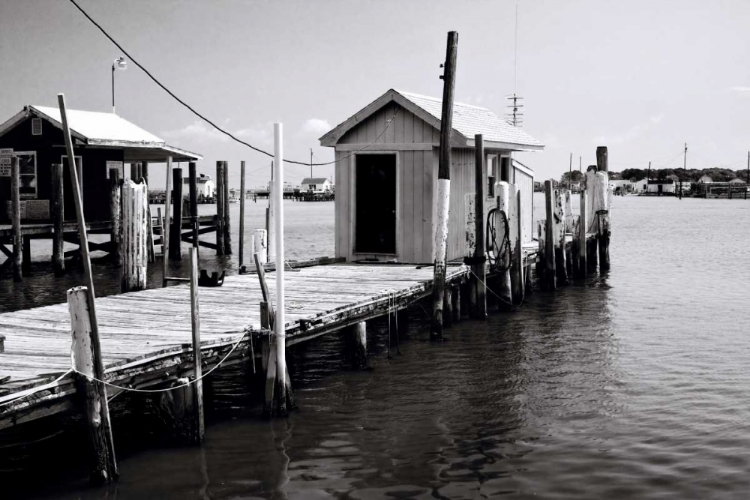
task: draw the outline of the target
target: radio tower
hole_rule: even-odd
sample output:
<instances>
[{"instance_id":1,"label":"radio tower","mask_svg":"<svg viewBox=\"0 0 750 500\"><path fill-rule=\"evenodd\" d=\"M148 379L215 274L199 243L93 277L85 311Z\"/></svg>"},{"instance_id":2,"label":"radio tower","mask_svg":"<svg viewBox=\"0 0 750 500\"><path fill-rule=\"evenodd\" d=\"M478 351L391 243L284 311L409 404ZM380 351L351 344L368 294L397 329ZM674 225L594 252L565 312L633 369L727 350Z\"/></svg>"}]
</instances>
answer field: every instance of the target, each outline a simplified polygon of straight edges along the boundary
<instances>
[{"instance_id":1,"label":"radio tower","mask_svg":"<svg viewBox=\"0 0 750 500\"><path fill-rule=\"evenodd\" d=\"M524 107L522 103L523 101L523 97L518 96L516 92L517 88L517 54L518 16L518 0L516 3L515 27L514 54L514 94L505 97L512 102L507 106L506 121L511 125L517 127L523 127L523 112L519 109Z\"/></svg>"}]
</instances>

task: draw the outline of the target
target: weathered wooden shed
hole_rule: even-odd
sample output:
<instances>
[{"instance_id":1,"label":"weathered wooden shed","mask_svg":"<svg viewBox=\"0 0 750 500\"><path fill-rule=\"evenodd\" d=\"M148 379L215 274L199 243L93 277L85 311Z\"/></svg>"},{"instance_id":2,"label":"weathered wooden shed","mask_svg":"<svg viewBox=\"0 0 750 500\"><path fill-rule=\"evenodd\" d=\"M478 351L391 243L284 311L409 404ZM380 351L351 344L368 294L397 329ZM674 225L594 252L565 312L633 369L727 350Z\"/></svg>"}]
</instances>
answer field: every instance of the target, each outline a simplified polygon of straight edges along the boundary
<instances>
[{"instance_id":1,"label":"weathered wooden shed","mask_svg":"<svg viewBox=\"0 0 750 500\"><path fill-rule=\"evenodd\" d=\"M335 255L351 261L366 259L415 263L433 263L433 222L436 218L434 201L437 188L439 139L442 102L438 99L391 89L319 139L321 145L335 148L335 182L336 186L335 213ZM486 207L495 207L494 184L498 179L518 184L522 193L524 240L531 241L533 234L533 171L511 157L513 152L543 150L543 145L520 129L511 125L488 109L454 103L453 119L448 260L465 257L468 251L466 237L466 195L475 191L474 134L483 134L486 157Z\"/></svg>"},{"instance_id":2,"label":"weathered wooden shed","mask_svg":"<svg viewBox=\"0 0 750 500\"><path fill-rule=\"evenodd\" d=\"M67 115L76 154L76 162L82 173L81 177L84 212L87 221L92 222L110 220L110 191L109 184L110 169L119 169L122 178L126 177L124 165L131 162L165 162L170 155L174 161L195 161L201 159L200 155L169 146L161 139L113 113L68 110ZM28 105L21 111L0 125L0 149L11 149L19 159L21 183L21 198L24 205L23 218L29 220L49 220L49 202L51 194L51 164L67 162L59 108ZM10 199L10 169L0 164L0 219L8 219L8 214L5 208ZM66 220L75 220L75 213L72 186L67 168L64 168L64 214Z\"/></svg>"}]
</instances>

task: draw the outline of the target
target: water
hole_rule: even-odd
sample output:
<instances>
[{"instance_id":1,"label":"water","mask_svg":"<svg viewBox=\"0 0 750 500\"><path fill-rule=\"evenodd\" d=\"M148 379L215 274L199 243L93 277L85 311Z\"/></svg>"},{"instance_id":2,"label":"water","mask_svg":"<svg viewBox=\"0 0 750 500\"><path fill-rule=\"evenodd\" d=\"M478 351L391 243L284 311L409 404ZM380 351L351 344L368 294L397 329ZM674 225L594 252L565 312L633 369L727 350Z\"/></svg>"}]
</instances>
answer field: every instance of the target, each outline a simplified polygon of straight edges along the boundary
<instances>
[{"instance_id":1,"label":"water","mask_svg":"<svg viewBox=\"0 0 750 500\"><path fill-rule=\"evenodd\" d=\"M204 448L173 448L153 445L131 446L121 459L122 480L108 489L85 489L85 475L68 463L59 445L44 462L79 472L42 487L38 481L19 495L70 498L476 498L500 496L515 498L747 498L750 493L750 395L747 387L750 311L745 303L750 287L748 263L750 204L743 201L624 197L615 199L610 274L578 282L553 294L539 292L528 298L521 311L510 314L493 313L487 322L465 321L447 331L449 342L429 343L424 315L418 306L412 311L409 338L389 360L386 322L368 326L372 372L354 373L343 370L340 338L333 336L292 350L292 375L300 409L287 420L261 421L247 407L215 414L208 426ZM299 204L306 210L322 210L321 225L332 233L332 210L313 204ZM127 439L115 434L116 444L127 449Z\"/></svg>"}]
</instances>

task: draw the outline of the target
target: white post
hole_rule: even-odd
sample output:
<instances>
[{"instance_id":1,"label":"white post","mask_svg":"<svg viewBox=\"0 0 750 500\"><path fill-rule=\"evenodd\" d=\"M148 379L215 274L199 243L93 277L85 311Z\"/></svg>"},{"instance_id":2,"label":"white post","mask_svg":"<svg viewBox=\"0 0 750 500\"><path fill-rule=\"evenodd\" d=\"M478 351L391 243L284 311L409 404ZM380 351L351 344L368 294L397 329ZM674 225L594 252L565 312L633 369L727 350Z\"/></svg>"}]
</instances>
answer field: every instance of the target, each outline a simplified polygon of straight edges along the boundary
<instances>
[{"instance_id":1,"label":"white post","mask_svg":"<svg viewBox=\"0 0 750 500\"><path fill-rule=\"evenodd\" d=\"M286 377L285 340L285 308L284 285L284 236L283 229L284 223L283 200L283 185L284 181L283 164L283 125L279 123L274 123L274 135L275 173L273 186L274 190L274 215L276 271L276 313L274 327L277 344L277 390L279 406L279 415L287 414L286 401Z\"/></svg>"},{"instance_id":2,"label":"white post","mask_svg":"<svg viewBox=\"0 0 750 500\"><path fill-rule=\"evenodd\" d=\"M252 235L251 244L252 242L251 251L252 254L259 253L259 260L261 264L265 264L268 262L267 239L267 231L264 229L256 229L252 233Z\"/></svg>"}]
</instances>

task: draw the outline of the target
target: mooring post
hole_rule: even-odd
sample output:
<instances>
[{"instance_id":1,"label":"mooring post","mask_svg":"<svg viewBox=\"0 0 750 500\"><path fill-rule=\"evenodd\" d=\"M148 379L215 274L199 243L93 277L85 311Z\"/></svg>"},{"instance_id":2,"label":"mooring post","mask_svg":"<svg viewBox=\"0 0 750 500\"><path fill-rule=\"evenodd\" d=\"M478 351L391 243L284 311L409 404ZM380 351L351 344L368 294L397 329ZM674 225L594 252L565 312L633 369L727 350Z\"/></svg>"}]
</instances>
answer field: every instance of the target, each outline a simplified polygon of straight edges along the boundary
<instances>
[{"instance_id":1,"label":"mooring post","mask_svg":"<svg viewBox=\"0 0 750 500\"><path fill-rule=\"evenodd\" d=\"M461 286L456 284L453 288L451 295L452 306L453 318L453 322L461 322Z\"/></svg>"},{"instance_id":2,"label":"mooring post","mask_svg":"<svg viewBox=\"0 0 750 500\"><path fill-rule=\"evenodd\" d=\"M545 206L546 210L545 237L545 275L547 282L546 289L551 291L556 290L557 274L556 270L555 243L555 238L556 234L554 212L554 192L551 180L545 180Z\"/></svg>"},{"instance_id":3,"label":"mooring post","mask_svg":"<svg viewBox=\"0 0 750 500\"><path fill-rule=\"evenodd\" d=\"M558 285L567 285L568 279L566 261L566 243L565 218L562 193L560 189L554 189L555 212L553 216L555 227L555 257L557 277L557 281Z\"/></svg>"},{"instance_id":4,"label":"mooring post","mask_svg":"<svg viewBox=\"0 0 750 500\"><path fill-rule=\"evenodd\" d=\"M546 267L547 263L546 252L546 220L539 220L537 223L538 247L538 252L536 264L536 271L537 279L540 289L545 290L548 288L549 282L547 275L548 271Z\"/></svg>"},{"instance_id":5,"label":"mooring post","mask_svg":"<svg viewBox=\"0 0 750 500\"><path fill-rule=\"evenodd\" d=\"M169 258L175 260L181 260L181 245L182 223L183 193L182 168L178 167L173 169L173 213L172 228L170 234L171 239L170 244Z\"/></svg>"},{"instance_id":6,"label":"mooring post","mask_svg":"<svg viewBox=\"0 0 750 500\"><path fill-rule=\"evenodd\" d=\"M127 180L122 187L122 232L120 240L120 252L122 263L120 267L121 291L126 292L146 289L147 281L147 266L148 260L147 245L148 213L148 197L146 183L138 184L131 180Z\"/></svg>"},{"instance_id":7,"label":"mooring post","mask_svg":"<svg viewBox=\"0 0 750 500\"><path fill-rule=\"evenodd\" d=\"M519 186L514 183L509 186L509 238L511 257L510 277L511 283L512 303L516 305L520 304L524 299L525 290L522 243L523 242L522 225L522 215L521 194Z\"/></svg>"},{"instance_id":8,"label":"mooring post","mask_svg":"<svg viewBox=\"0 0 750 500\"><path fill-rule=\"evenodd\" d=\"M120 250L121 216L121 191L120 174L118 169L110 169L110 218L111 222L110 235L110 247L111 257L114 263L118 266L122 265Z\"/></svg>"},{"instance_id":9,"label":"mooring post","mask_svg":"<svg viewBox=\"0 0 750 500\"><path fill-rule=\"evenodd\" d=\"M499 309L507 311L511 309L512 303L511 278L510 274L511 258L511 250L509 237L510 233L509 217L510 205L510 187L507 181L500 181L495 184L495 191L497 195L497 209L495 217L496 236L495 247L501 251L501 254L496 257L498 262L498 303Z\"/></svg>"},{"instance_id":10,"label":"mooring post","mask_svg":"<svg viewBox=\"0 0 750 500\"><path fill-rule=\"evenodd\" d=\"M349 327L346 333L347 337L346 341L348 345L349 355L352 367L355 370L364 370L368 368L368 359L366 347L367 343L366 336L366 321L361 321Z\"/></svg>"},{"instance_id":11,"label":"mooring post","mask_svg":"<svg viewBox=\"0 0 750 500\"><path fill-rule=\"evenodd\" d=\"M572 230L573 221L571 193L570 189L566 189L563 191L564 229L564 237L567 238L566 234L569 233L572 235L574 234ZM571 278L574 272L574 265L572 255L572 243L569 251L566 244L564 246L565 257L567 276Z\"/></svg>"},{"instance_id":12,"label":"mooring post","mask_svg":"<svg viewBox=\"0 0 750 500\"><path fill-rule=\"evenodd\" d=\"M444 292L443 317L443 323L444 327L451 327L453 320L453 312L452 291L452 287L447 283Z\"/></svg>"},{"instance_id":13,"label":"mooring post","mask_svg":"<svg viewBox=\"0 0 750 500\"><path fill-rule=\"evenodd\" d=\"M76 386L84 404L84 415L87 427L91 449L91 482L97 484L105 483L117 479L118 473L111 433L108 428L109 422L108 402L105 391L97 390L97 384L103 388L103 385L91 379L98 378L96 367L101 364L100 355L94 348L88 291L87 287L76 287L68 290L67 297L71 323L72 343L71 352L73 367L77 373L76 378Z\"/></svg>"},{"instance_id":14,"label":"mooring post","mask_svg":"<svg viewBox=\"0 0 750 500\"><path fill-rule=\"evenodd\" d=\"M486 290L486 252L485 229L486 220L485 209L485 197L486 169L483 138L482 134L475 134L475 141L475 232L475 238L476 244L474 250L472 270L472 279L475 289L476 302L473 317L480 319L487 319ZM446 287L444 293L449 292L449 287Z\"/></svg>"},{"instance_id":15,"label":"mooring post","mask_svg":"<svg viewBox=\"0 0 750 500\"><path fill-rule=\"evenodd\" d=\"M589 219L587 217L587 195L585 190L580 192L580 207L579 224L578 228L579 232L579 258L578 267L580 276L585 277L588 271L587 264L587 232L589 223Z\"/></svg>"},{"instance_id":16,"label":"mooring post","mask_svg":"<svg viewBox=\"0 0 750 500\"><path fill-rule=\"evenodd\" d=\"M197 169L196 162L189 162L189 191L190 213L190 217L193 243L192 241L192 246L197 249L199 248L199 233L198 212L197 173Z\"/></svg>"},{"instance_id":17,"label":"mooring post","mask_svg":"<svg viewBox=\"0 0 750 500\"><path fill-rule=\"evenodd\" d=\"M137 162L131 162L130 167L130 180L137 183L140 179L139 170L139 163Z\"/></svg>"},{"instance_id":18,"label":"mooring post","mask_svg":"<svg viewBox=\"0 0 750 500\"><path fill-rule=\"evenodd\" d=\"M591 165L587 168L586 177L586 193L587 197L586 204L587 222L588 226L587 231L594 236L586 240L587 264L588 272L596 272L598 261L598 241L596 237L598 233L598 218L596 215L595 190L597 167L596 165Z\"/></svg>"},{"instance_id":19,"label":"mooring post","mask_svg":"<svg viewBox=\"0 0 750 500\"><path fill-rule=\"evenodd\" d=\"M12 251L13 256L12 269L14 281L18 282L22 281L22 250L23 242L21 230L21 211L20 188L20 179L19 162L17 156L11 157L11 189L12 233L13 248Z\"/></svg>"},{"instance_id":20,"label":"mooring post","mask_svg":"<svg viewBox=\"0 0 750 500\"><path fill-rule=\"evenodd\" d=\"M276 304L274 330L276 339L277 369L277 386L276 390L277 412L278 416L286 416L290 408L287 404L287 377L286 354L285 303L285 284L284 279L285 271L284 224L283 189L284 181L283 148L283 125L279 123L274 123L274 148L276 171L274 187L275 195L274 201L275 209L276 268L275 272L276 296Z\"/></svg>"},{"instance_id":21,"label":"mooring post","mask_svg":"<svg viewBox=\"0 0 750 500\"><path fill-rule=\"evenodd\" d=\"M239 232L239 242L238 256L240 269L244 266L244 246L245 224L245 181L245 160L241 161L240 196L240 209Z\"/></svg>"},{"instance_id":22,"label":"mooring post","mask_svg":"<svg viewBox=\"0 0 750 500\"><path fill-rule=\"evenodd\" d=\"M436 225L434 229L435 239L434 243L433 312L430 335L431 339L441 339L443 331L442 316L444 286L445 288L449 209L450 203L450 171L452 124L458 37L458 32L450 31L448 36L443 78L444 82L440 134L440 144L437 195L436 203L437 209Z\"/></svg>"},{"instance_id":23,"label":"mooring post","mask_svg":"<svg viewBox=\"0 0 750 500\"><path fill-rule=\"evenodd\" d=\"M268 234L265 229L255 229L252 233L251 246L252 254L259 254L259 261L262 265L268 262L268 242L267 238Z\"/></svg>"},{"instance_id":24,"label":"mooring post","mask_svg":"<svg viewBox=\"0 0 750 500\"><path fill-rule=\"evenodd\" d=\"M580 225L580 216L571 216L570 223L570 229L572 237L570 257L568 261L569 262L570 274L571 277L581 277L580 267L579 269L581 252Z\"/></svg>"},{"instance_id":25,"label":"mooring post","mask_svg":"<svg viewBox=\"0 0 750 500\"><path fill-rule=\"evenodd\" d=\"M225 247L224 242L224 232L223 228L224 220L224 213L225 205L223 200L224 198L224 189L223 185L224 181L224 176L223 172L224 168L224 162L220 160L216 162L216 175L215 196L217 213L216 214L216 235L217 255L224 255L224 251Z\"/></svg>"},{"instance_id":26,"label":"mooring post","mask_svg":"<svg viewBox=\"0 0 750 500\"><path fill-rule=\"evenodd\" d=\"M275 394L277 370L276 367L277 356L276 349L276 340L274 335L270 334L263 337L262 342L262 363L266 373L264 395L264 405L263 416L270 418L275 414ZM271 311L267 301L261 301L260 306L260 316L261 328L265 331L273 330L273 325L271 321Z\"/></svg>"},{"instance_id":27,"label":"mooring post","mask_svg":"<svg viewBox=\"0 0 750 500\"><path fill-rule=\"evenodd\" d=\"M204 423L203 390L202 383L202 358L200 334L200 318L199 295L198 279L199 275L198 262L198 249L192 246L189 251L191 269L190 280L191 304L191 319L194 373L194 382L193 386L195 407L194 406L195 431L194 438L196 443L203 443L205 430Z\"/></svg>"},{"instance_id":28,"label":"mooring post","mask_svg":"<svg viewBox=\"0 0 750 500\"><path fill-rule=\"evenodd\" d=\"M165 210L163 222L162 232L163 276L163 280L162 287L167 285L170 238L171 212L171 205L172 191L171 187L172 175L172 157L168 155L166 167L166 180L165 203Z\"/></svg>"},{"instance_id":29,"label":"mooring post","mask_svg":"<svg viewBox=\"0 0 750 500\"><path fill-rule=\"evenodd\" d=\"M141 162L140 171L140 175L144 182L148 185L149 180L148 169L148 163L147 161L143 161Z\"/></svg>"},{"instance_id":30,"label":"mooring post","mask_svg":"<svg viewBox=\"0 0 750 500\"><path fill-rule=\"evenodd\" d=\"M596 150L597 167L597 171L608 172L608 148L605 146L598 146Z\"/></svg>"},{"instance_id":31,"label":"mooring post","mask_svg":"<svg viewBox=\"0 0 750 500\"><path fill-rule=\"evenodd\" d=\"M596 181L595 188L599 192L595 198L600 202L596 208L597 226L597 235L599 254L599 266L601 271L607 271L610 267L609 246L610 234L608 184L608 173L605 171L601 171L596 174Z\"/></svg>"},{"instance_id":32,"label":"mooring post","mask_svg":"<svg viewBox=\"0 0 750 500\"><path fill-rule=\"evenodd\" d=\"M56 276L61 276L65 273L64 254L63 225L64 218L63 181L63 166L61 163L51 164L51 215L53 227L52 260L53 269Z\"/></svg>"},{"instance_id":33,"label":"mooring post","mask_svg":"<svg viewBox=\"0 0 750 500\"><path fill-rule=\"evenodd\" d=\"M224 196L223 194L224 212L223 230L224 232L224 255L232 255L231 240L230 207L229 202L229 179L228 175L229 171L229 163L224 160L223 173L224 177L223 182ZM283 190L282 192L282 200L283 198Z\"/></svg>"},{"instance_id":34,"label":"mooring post","mask_svg":"<svg viewBox=\"0 0 750 500\"><path fill-rule=\"evenodd\" d=\"M27 235L22 235L22 272L23 276L30 276L31 272L31 237Z\"/></svg>"}]
</instances>

